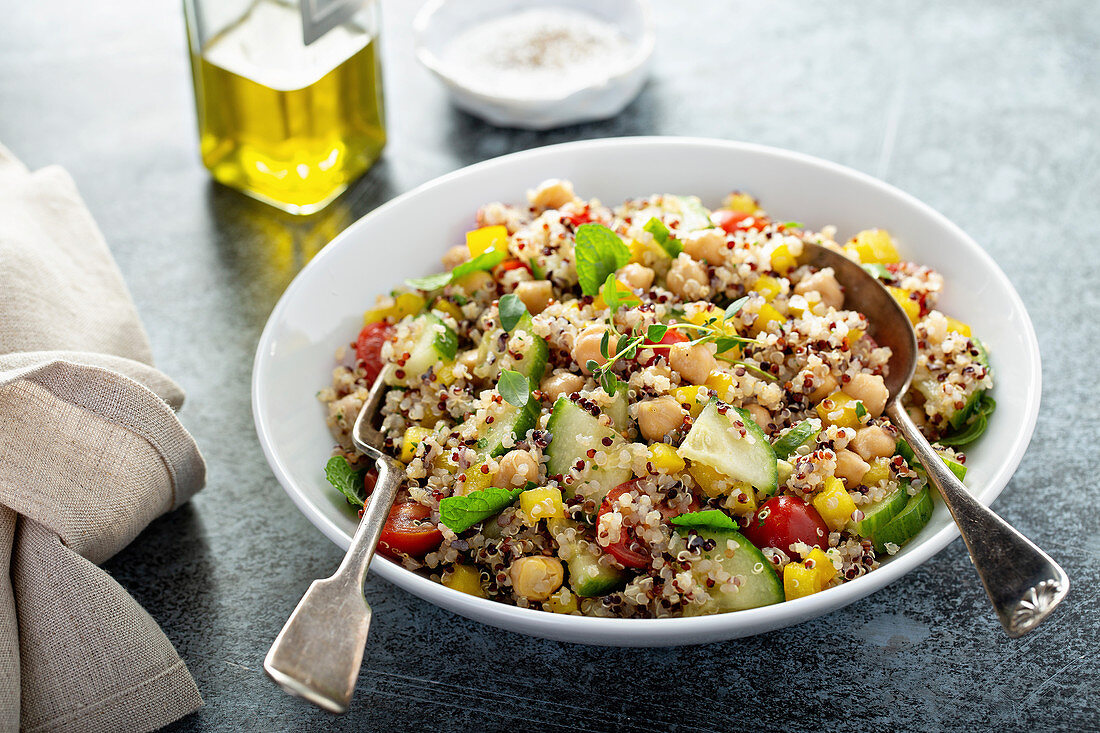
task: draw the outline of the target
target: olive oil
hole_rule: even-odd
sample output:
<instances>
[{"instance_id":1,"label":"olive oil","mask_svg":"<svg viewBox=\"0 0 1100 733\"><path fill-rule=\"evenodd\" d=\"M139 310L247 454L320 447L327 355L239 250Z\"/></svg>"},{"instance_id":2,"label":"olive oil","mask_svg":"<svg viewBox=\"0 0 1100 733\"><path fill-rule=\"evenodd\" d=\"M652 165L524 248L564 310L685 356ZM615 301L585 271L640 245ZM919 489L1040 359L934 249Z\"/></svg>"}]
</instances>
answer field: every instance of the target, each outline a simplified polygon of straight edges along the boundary
<instances>
[{"instance_id":1,"label":"olive oil","mask_svg":"<svg viewBox=\"0 0 1100 733\"><path fill-rule=\"evenodd\" d=\"M217 180L294 214L308 214L323 208L378 159L386 140L376 37L351 23L335 28L310 46L303 45L300 18L296 7L274 0L257 0L240 19L223 30L198 49L191 47L202 159Z\"/></svg>"}]
</instances>

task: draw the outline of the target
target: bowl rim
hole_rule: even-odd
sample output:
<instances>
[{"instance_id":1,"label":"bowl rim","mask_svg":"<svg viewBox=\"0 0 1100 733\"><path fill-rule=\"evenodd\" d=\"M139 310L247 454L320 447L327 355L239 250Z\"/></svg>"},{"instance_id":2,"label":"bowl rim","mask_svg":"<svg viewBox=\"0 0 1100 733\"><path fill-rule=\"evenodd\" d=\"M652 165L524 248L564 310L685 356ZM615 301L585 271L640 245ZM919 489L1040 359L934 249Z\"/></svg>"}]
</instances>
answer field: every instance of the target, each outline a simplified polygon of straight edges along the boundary
<instances>
[{"instance_id":1,"label":"bowl rim","mask_svg":"<svg viewBox=\"0 0 1100 733\"><path fill-rule=\"evenodd\" d=\"M523 159L551 156L564 149L576 150L654 145L723 148L785 159L862 182L912 206L970 246L988 272L1005 290L1019 315L1027 350L1017 358L1026 359L1033 378L1029 384L1017 386L1025 392L1024 419L998 468L992 472L978 501L988 506L1001 494L1020 463L1034 433L1040 404L1042 374L1038 343L1031 319L1015 287L988 253L951 220L921 200L866 173L807 154L754 143L698 137L674 136L637 136L567 142L515 152L472 164L432 179L388 201L351 224L318 253L290 283L272 311L260 337L253 363L252 396L254 423L261 446L273 473L300 511L333 542L346 551L351 537L300 491L266 431L268 417L262 396L267 387L263 368L283 314L316 266L355 238L378 214L470 174ZM959 535L953 521L925 540L911 552L891 559L873 572L816 594L763 607L706 616L651 619L610 618L556 614L476 597L446 587L381 556L371 566L381 577L436 605L480 622L512 630L523 625L521 633L557 639L557 633L590 639L589 643L612 645L687 645L744 635L730 632L740 626L776 629L836 610L892 583L935 556ZM650 635L659 638L655 643L647 640Z\"/></svg>"},{"instance_id":2,"label":"bowl rim","mask_svg":"<svg viewBox=\"0 0 1100 733\"><path fill-rule=\"evenodd\" d=\"M427 0L417 13L412 23L415 55L425 67L452 88L460 91L468 97L487 104L537 108L559 104L581 93L601 90L622 82L647 64L655 49L656 23L649 0L630 0L637 8L641 15L643 33L629 58L620 66L585 83L574 86L557 95L517 96L493 94L478 90L464 84L448 71L448 65L425 43L425 35L436 13L446 4L457 0Z\"/></svg>"}]
</instances>

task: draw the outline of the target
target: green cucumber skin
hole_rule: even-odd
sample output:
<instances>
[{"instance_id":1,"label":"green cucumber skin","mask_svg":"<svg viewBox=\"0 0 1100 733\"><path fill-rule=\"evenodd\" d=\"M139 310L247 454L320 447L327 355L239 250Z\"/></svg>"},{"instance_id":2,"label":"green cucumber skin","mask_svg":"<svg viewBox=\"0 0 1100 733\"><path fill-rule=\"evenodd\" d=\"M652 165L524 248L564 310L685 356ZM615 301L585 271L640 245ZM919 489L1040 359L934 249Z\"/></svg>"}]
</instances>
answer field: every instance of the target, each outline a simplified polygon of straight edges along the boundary
<instances>
[{"instance_id":1,"label":"green cucumber skin","mask_svg":"<svg viewBox=\"0 0 1100 733\"><path fill-rule=\"evenodd\" d=\"M419 322L421 330L405 363L404 370L407 375L403 380L391 376L386 382L391 385L411 384L418 380L422 374L439 361L448 362L453 361L457 347L457 335L447 326L443 320L433 313L429 312L417 316L414 322ZM435 326L443 326L443 332L428 332Z\"/></svg>"},{"instance_id":2,"label":"green cucumber skin","mask_svg":"<svg viewBox=\"0 0 1100 733\"><path fill-rule=\"evenodd\" d=\"M928 486L924 486L918 493L910 497L904 508L893 518L873 534L872 540L877 553L884 553L886 543L902 546L922 530L930 520L934 507L931 492Z\"/></svg>"},{"instance_id":3,"label":"green cucumber skin","mask_svg":"<svg viewBox=\"0 0 1100 733\"><path fill-rule=\"evenodd\" d=\"M736 530L699 529L699 537L716 541L715 550L703 553L708 559L720 562L728 573L745 577L745 584L733 593L722 593L717 587L707 590L721 612L741 610L775 604L785 600L782 583L771 564L760 551ZM724 556L726 542L732 538L738 546L731 559ZM762 567L759 573L754 571L758 566Z\"/></svg>"},{"instance_id":4,"label":"green cucumber skin","mask_svg":"<svg viewBox=\"0 0 1100 733\"><path fill-rule=\"evenodd\" d=\"M818 431L810 421L804 420L793 427L772 445L777 458L785 460L799 448L817 435Z\"/></svg>"},{"instance_id":5,"label":"green cucumber skin","mask_svg":"<svg viewBox=\"0 0 1100 733\"><path fill-rule=\"evenodd\" d=\"M904 438L898 438L896 445L896 453L904 458L910 467L923 472L923 468L919 463L911 447ZM945 464L960 481L964 481L967 473L967 467L955 460L940 453L941 458Z\"/></svg>"},{"instance_id":6,"label":"green cucumber skin","mask_svg":"<svg viewBox=\"0 0 1100 733\"><path fill-rule=\"evenodd\" d=\"M518 407L508 404L503 414L498 414L492 426L482 426L483 436L479 439L476 447L478 451L484 455L495 457L500 456L513 449L504 445L505 438L510 435L516 442L525 438L528 431L536 426L539 414L539 403L530 395L527 402L523 407Z\"/></svg>"},{"instance_id":7,"label":"green cucumber skin","mask_svg":"<svg viewBox=\"0 0 1100 733\"><path fill-rule=\"evenodd\" d=\"M593 597L605 595L625 585L626 576L624 572L612 567L598 564L598 556L574 546L571 556L566 562L569 572L569 584L575 594L581 597Z\"/></svg>"},{"instance_id":8,"label":"green cucumber skin","mask_svg":"<svg viewBox=\"0 0 1100 733\"><path fill-rule=\"evenodd\" d=\"M526 377L532 389L537 388L545 372L549 355L547 342L534 332L532 319L529 313L524 313L510 333L509 340L519 331L525 331L533 340L532 345L523 353L523 357L514 364L514 370ZM497 328L485 334L478 347L478 361L482 364L486 363L491 350L497 357L487 378L495 380L499 378L501 358L504 352L497 352L494 347L504 330Z\"/></svg>"},{"instance_id":9,"label":"green cucumber skin","mask_svg":"<svg viewBox=\"0 0 1100 733\"><path fill-rule=\"evenodd\" d=\"M871 539L874 533L890 521L901 512L906 505L907 500L906 485L903 484L881 500L869 506L860 508L864 515L862 520L849 522L847 526L848 531L852 532L865 539Z\"/></svg>"}]
</instances>

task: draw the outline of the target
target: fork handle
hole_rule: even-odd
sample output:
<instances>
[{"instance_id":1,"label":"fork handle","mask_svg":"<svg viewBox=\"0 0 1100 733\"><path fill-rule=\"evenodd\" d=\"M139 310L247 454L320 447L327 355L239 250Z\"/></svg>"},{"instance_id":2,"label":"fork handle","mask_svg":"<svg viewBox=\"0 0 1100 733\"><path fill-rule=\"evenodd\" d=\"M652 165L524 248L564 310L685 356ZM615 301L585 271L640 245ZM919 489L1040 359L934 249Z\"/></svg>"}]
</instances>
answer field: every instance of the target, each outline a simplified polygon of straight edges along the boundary
<instances>
[{"instance_id":1,"label":"fork handle","mask_svg":"<svg viewBox=\"0 0 1100 733\"><path fill-rule=\"evenodd\" d=\"M1069 579L1064 570L1042 550L991 510L976 500L961 481L954 475L919 431L898 400L891 400L886 409L887 415L908 442L954 518L984 587L1004 628L1011 637L1019 637L1033 629L1052 612L1068 593Z\"/></svg>"},{"instance_id":2,"label":"fork handle","mask_svg":"<svg viewBox=\"0 0 1100 733\"><path fill-rule=\"evenodd\" d=\"M329 578L313 582L276 638L264 661L265 671L286 690L332 712L345 713L352 697L361 664L370 622L370 609L363 596L362 585L392 504L405 472L390 458L384 455L376 459L379 476L348 550L336 572Z\"/></svg>"}]
</instances>

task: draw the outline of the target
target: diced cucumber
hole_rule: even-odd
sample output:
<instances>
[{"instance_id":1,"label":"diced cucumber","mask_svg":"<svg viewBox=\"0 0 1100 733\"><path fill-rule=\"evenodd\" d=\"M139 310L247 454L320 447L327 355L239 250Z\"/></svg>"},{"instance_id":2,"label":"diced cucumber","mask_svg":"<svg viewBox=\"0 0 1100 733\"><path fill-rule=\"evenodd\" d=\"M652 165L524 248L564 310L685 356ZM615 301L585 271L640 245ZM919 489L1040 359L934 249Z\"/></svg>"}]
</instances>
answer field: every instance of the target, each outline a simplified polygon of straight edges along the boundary
<instances>
[{"instance_id":1,"label":"diced cucumber","mask_svg":"<svg viewBox=\"0 0 1100 733\"><path fill-rule=\"evenodd\" d=\"M905 506L909 498L906 490L906 486L904 483L882 499L869 505L860 506L859 510L865 515L861 521L849 521L847 529L865 539L871 539L875 533L896 516Z\"/></svg>"},{"instance_id":2,"label":"diced cucumber","mask_svg":"<svg viewBox=\"0 0 1100 733\"><path fill-rule=\"evenodd\" d=\"M898 438L896 445L896 453L904 458L911 468L924 474L923 468L917 459L911 447L904 438ZM961 481L965 480L967 470L966 466L949 456L941 450L937 449L937 452L943 461L957 478Z\"/></svg>"},{"instance_id":3,"label":"diced cucumber","mask_svg":"<svg viewBox=\"0 0 1100 733\"><path fill-rule=\"evenodd\" d=\"M720 413L718 400L712 399L699 414L677 452L683 458L703 464L734 480L747 482L764 494L773 495L778 489L778 475L776 454L761 428L755 423L750 414L741 409L726 405ZM740 428L734 421L741 422Z\"/></svg>"},{"instance_id":4,"label":"diced cucumber","mask_svg":"<svg viewBox=\"0 0 1100 733\"><path fill-rule=\"evenodd\" d=\"M432 366L438 362L451 363L456 356L458 343L457 334L447 326L439 316L431 312L423 313L411 322L413 345L405 362L401 369L406 375L403 380L391 375L387 383L394 385L413 383Z\"/></svg>"},{"instance_id":5,"label":"diced cucumber","mask_svg":"<svg viewBox=\"0 0 1100 733\"><path fill-rule=\"evenodd\" d=\"M772 446L777 458L785 460L799 448L812 440L819 431L819 427L809 420L804 420L786 431Z\"/></svg>"},{"instance_id":6,"label":"diced cucumber","mask_svg":"<svg viewBox=\"0 0 1100 733\"><path fill-rule=\"evenodd\" d=\"M713 604L707 603L702 612L725 612L760 607L784 601L784 593L781 581L771 564L762 553L737 531L724 529L699 529L698 534L702 539L714 541L716 547L703 553L705 558L720 563L725 571L743 580L734 590L725 593L717 583L707 590ZM707 587L707 576L694 568L692 572L699 587ZM735 545L731 557L727 556L728 543L731 539Z\"/></svg>"},{"instance_id":7,"label":"diced cucumber","mask_svg":"<svg viewBox=\"0 0 1100 733\"><path fill-rule=\"evenodd\" d=\"M574 593L582 597L592 597L605 595L624 586L627 574L622 570L599 563L599 555L587 548L583 548L578 544L572 544L571 555L566 562L569 573L568 582Z\"/></svg>"},{"instance_id":8,"label":"diced cucumber","mask_svg":"<svg viewBox=\"0 0 1100 733\"><path fill-rule=\"evenodd\" d=\"M528 378L532 388L537 388L544 374L548 358L548 347L544 339L534 332L533 321L529 313L524 313L501 346L501 338L505 333L502 328L498 327L483 335L478 347L478 365L473 369L477 376L495 381L504 367L516 371Z\"/></svg>"},{"instance_id":9,"label":"diced cucumber","mask_svg":"<svg viewBox=\"0 0 1100 733\"><path fill-rule=\"evenodd\" d=\"M679 212L681 221L680 230L687 231L710 228L714 226L710 219L710 213L697 196L666 196L665 201L665 206L667 210Z\"/></svg>"},{"instance_id":10,"label":"diced cucumber","mask_svg":"<svg viewBox=\"0 0 1100 733\"><path fill-rule=\"evenodd\" d=\"M914 378L913 387L925 397L926 401L931 401L940 406L941 412L948 421L951 427L957 430L961 428L968 422L979 406L982 395L988 390L982 389L975 389L968 395L963 408L955 408L953 404L946 404L945 399L941 391L941 383L930 374L922 367ZM976 338L970 338L978 352L978 356L974 357L975 361L988 369L989 365L988 353L982 343Z\"/></svg>"},{"instance_id":11,"label":"diced cucumber","mask_svg":"<svg viewBox=\"0 0 1100 733\"><path fill-rule=\"evenodd\" d=\"M607 465L598 466L586 455L589 449L611 453L620 450L627 442L613 428L600 423L599 419L563 395L555 403L547 427L551 435L551 442L544 451L548 457L547 470L549 475L570 475L579 460L585 460L585 465L574 483L562 488L568 497L579 492L600 502L609 490L631 478L631 468Z\"/></svg>"},{"instance_id":12,"label":"diced cucumber","mask_svg":"<svg viewBox=\"0 0 1100 733\"><path fill-rule=\"evenodd\" d=\"M877 553L882 553L886 551L885 545L889 543L899 547L903 545L921 531L930 519L934 508L931 492L928 486L924 486L918 493L908 498L906 505L897 515L883 526L873 533L872 539Z\"/></svg>"},{"instance_id":13,"label":"diced cucumber","mask_svg":"<svg viewBox=\"0 0 1100 733\"><path fill-rule=\"evenodd\" d=\"M630 426L629 410L629 402L625 389L616 389L614 396L608 396L606 392L600 388L586 395L600 407L601 411L609 417L615 430L623 434Z\"/></svg>"},{"instance_id":14,"label":"diced cucumber","mask_svg":"<svg viewBox=\"0 0 1100 733\"><path fill-rule=\"evenodd\" d=\"M493 423L481 425L478 432L480 436L475 448L484 455L500 456L512 449L504 444L506 438L511 437L511 443L524 439L528 431L536 426L539 412L539 402L531 397L523 407L518 407L507 402L502 403L493 413Z\"/></svg>"}]
</instances>

